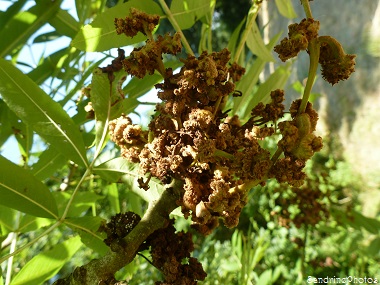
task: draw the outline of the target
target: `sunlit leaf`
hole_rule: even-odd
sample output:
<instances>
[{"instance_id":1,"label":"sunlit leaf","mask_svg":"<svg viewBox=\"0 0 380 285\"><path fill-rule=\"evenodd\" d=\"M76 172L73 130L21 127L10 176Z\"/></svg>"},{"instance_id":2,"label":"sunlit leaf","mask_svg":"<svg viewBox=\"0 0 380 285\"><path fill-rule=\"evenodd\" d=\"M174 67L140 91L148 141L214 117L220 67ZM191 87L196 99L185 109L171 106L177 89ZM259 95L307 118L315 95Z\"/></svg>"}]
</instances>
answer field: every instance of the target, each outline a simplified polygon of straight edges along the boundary
<instances>
[{"instance_id":1,"label":"sunlit leaf","mask_svg":"<svg viewBox=\"0 0 380 285\"><path fill-rule=\"evenodd\" d=\"M8 7L8 8L5 12L1 14L0 21L0 29L4 28L9 20L11 20L16 14L20 12L22 8L25 4L28 1L26 0L21 0L17 1L14 1L12 5Z\"/></svg>"},{"instance_id":2,"label":"sunlit leaf","mask_svg":"<svg viewBox=\"0 0 380 285\"><path fill-rule=\"evenodd\" d=\"M69 12L65 10L59 9L59 10L56 15L49 20L49 23L55 28L57 33L61 35L67 36L71 38L74 38L79 31L80 30L80 26L79 22L77 22L73 16L71 16Z\"/></svg>"},{"instance_id":3,"label":"sunlit leaf","mask_svg":"<svg viewBox=\"0 0 380 285\"><path fill-rule=\"evenodd\" d=\"M74 230L78 232L81 238L83 244L96 251L102 255L109 251L109 247L102 241L106 238L106 234L102 232L103 233L97 232L100 226L105 220L99 217L85 216L87 217L73 218L69 218L65 220L65 224Z\"/></svg>"},{"instance_id":4,"label":"sunlit leaf","mask_svg":"<svg viewBox=\"0 0 380 285\"><path fill-rule=\"evenodd\" d=\"M24 215L21 219L17 231L23 233L24 233L37 230L52 224L55 220L43 218L36 217L29 215Z\"/></svg>"},{"instance_id":5,"label":"sunlit leaf","mask_svg":"<svg viewBox=\"0 0 380 285\"><path fill-rule=\"evenodd\" d=\"M55 52L44 58L43 62L40 63L37 67L32 70L27 74L35 83L39 85L41 84L48 78L53 74L56 69L57 64L60 60L60 59L66 55L68 51L67 48L65 48Z\"/></svg>"},{"instance_id":6,"label":"sunlit leaf","mask_svg":"<svg viewBox=\"0 0 380 285\"><path fill-rule=\"evenodd\" d=\"M138 164L132 163L121 157L117 157L119 158L112 159L97 166L93 169L95 173L99 175L104 179L110 182L120 182L127 183L129 187L128 188L129 190L134 192L146 201L149 202L158 198L164 190L164 188L162 184L154 178L150 179L149 184L150 189L147 191L140 189L137 180L141 175L139 172L139 168Z\"/></svg>"},{"instance_id":7,"label":"sunlit leaf","mask_svg":"<svg viewBox=\"0 0 380 285\"><path fill-rule=\"evenodd\" d=\"M58 214L56 203L47 187L33 176L29 171L14 164L0 155L0 204L38 217L51 218L56 218Z\"/></svg>"},{"instance_id":8,"label":"sunlit leaf","mask_svg":"<svg viewBox=\"0 0 380 285\"><path fill-rule=\"evenodd\" d=\"M68 115L58 103L54 101L27 76L11 64L4 59L0 59L0 93L11 110L21 119L30 126L53 147L60 151L64 155L68 158L81 165L87 165L87 161L84 143L78 127L74 123Z\"/></svg>"},{"instance_id":9,"label":"sunlit leaf","mask_svg":"<svg viewBox=\"0 0 380 285\"><path fill-rule=\"evenodd\" d=\"M179 26L182 30L187 29L193 26L195 22L204 16L210 11L212 7L210 1L211 0L173 0L171 3L170 10Z\"/></svg>"},{"instance_id":10,"label":"sunlit leaf","mask_svg":"<svg viewBox=\"0 0 380 285\"><path fill-rule=\"evenodd\" d=\"M121 88L122 84L125 80L126 76L124 72L115 72L113 81L110 81L107 73L103 73L101 69L97 68L93 74L91 86L91 102L95 113L96 123L96 146L100 143L102 138L104 138L107 131L108 123L109 121L118 117L122 114L127 114L133 111L139 103L138 101L132 98L124 98L124 94Z\"/></svg>"},{"instance_id":11,"label":"sunlit leaf","mask_svg":"<svg viewBox=\"0 0 380 285\"><path fill-rule=\"evenodd\" d=\"M17 227L18 211L14 210L14 209L3 206L0 205L0 223L6 231L2 233L4 235L9 232L13 232L17 231ZM1 233L0 235L1 237Z\"/></svg>"},{"instance_id":12,"label":"sunlit leaf","mask_svg":"<svg viewBox=\"0 0 380 285\"><path fill-rule=\"evenodd\" d=\"M58 10L62 0L53 1L47 0L37 1L37 4L29 9L28 11L24 11L19 13L12 18L0 32L0 57L4 57L6 55L11 53L15 49L26 42L30 37L33 34L49 20Z\"/></svg>"},{"instance_id":13,"label":"sunlit leaf","mask_svg":"<svg viewBox=\"0 0 380 285\"><path fill-rule=\"evenodd\" d=\"M76 193L68 212L66 216L69 217L78 217L86 211L91 207L95 205L98 200L104 199L104 197L89 191L85 191L87 192L82 192ZM59 214L62 215L71 197L72 192L67 191L65 192L52 192L54 198L57 202L58 210Z\"/></svg>"},{"instance_id":14,"label":"sunlit leaf","mask_svg":"<svg viewBox=\"0 0 380 285\"><path fill-rule=\"evenodd\" d=\"M132 0L109 9L97 16L91 24L84 26L73 40L71 45L83 51L101 51L108 50L115 47L120 47L134 44L146 40L146 36L140 33L132 38L127 37L124 35L117 35L114 25L114 18L124 18L129 15L131 6L132 7L139 9L149 14L156 14L162 16L163 14L161 8L153 0Z\"/></svg>"},{"instance_id":15,"label":"sunlit leaf","mask_svg":"<svg viewBox=\"0 0 380 285\"><path fill-rule=\"evenodd\" d=\"M240 23L235 29L232 34L229 40L227 48L231 53L231 58L234 58L235 56L235 52L237 44L238 46L238 41L240 34L242 28L244 23L245 23L245 19L240 22Z\"/></svg>"},{"instance_id":16,"label":"sunlit leaf","mask_svg":"<svg viewBox=\"0 0 380 285\"><path fill-rule=\"evenodd\" d=\"M117 186L115 183L111 183L113 184L109 184L106 188L107 192L107 200L109 201L111 209L113 215L119 213L120 213L120 207L119 194Z\"/></svg>"},{"instance_id":17,"label":"sunlit leaf","mask_svg":"<svg viewBox=\"0 0 380 285\"><path fill-rule=\"evenodd\" d=\"M75 254L82 244L78 235L54 246L51 250L44 252L39 253L38 255L34 257L28 262L22 268L19 273L15 276L10 284L13 285L38 285L42 284L47 280L53 277L71 258Z\"/></svg>"},{"instance_id":18,"label":"sunlit leaf","mask_svg":"<svg viewBox=\"0 0 380 285\"><path fill-rule=\"evenodd\" d=\"M43 180L49 177L54 174L55 171L60 168L67 163L67 159L58 151L54 148L49 148L40 154L38 161L32 165L31 166L31 171L35 177L41 180Z\"/></svg>"}]
</instances>

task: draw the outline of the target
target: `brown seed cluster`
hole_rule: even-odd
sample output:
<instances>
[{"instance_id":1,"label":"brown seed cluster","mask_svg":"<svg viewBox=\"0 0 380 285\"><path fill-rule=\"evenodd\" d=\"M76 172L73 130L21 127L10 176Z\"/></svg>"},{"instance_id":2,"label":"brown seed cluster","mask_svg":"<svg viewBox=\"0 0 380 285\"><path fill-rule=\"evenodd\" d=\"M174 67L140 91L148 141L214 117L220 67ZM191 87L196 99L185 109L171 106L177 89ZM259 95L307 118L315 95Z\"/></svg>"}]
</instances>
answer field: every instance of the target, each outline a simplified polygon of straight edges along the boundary
<instances>
[{"instance_id":1,"label":"brown seed cluster","mask_svg":"<svg viewBox=\"0 0 380 285\"><path fill-rule=\"evenodd\" d=\"M315 153L323 148L322 138L314 134L318 118L317 112L312 108L312 104L308 102L305 112L300 115L297 115L297 111L302 100L295 100L290 107L290 113L293 119L290 121L284 121L277 124L282 135L282 139L278 143L278 145L284 152L285 157L278 160L272 169L271 174L280 182L287 182L291 185L300 187L303 183L306 176L303 170L306 161L312 157Z\"/></svg>"},{"instance_id":2,"label":"brown seed cluster","mask_svg":"<svg viewBox=\"0 0 380 285\"><path fill-rule=\"evenodd\" d=\"M355 70L355 61L356 55L350 54L345 54L339 42L334 39L330 37L324 37L324 39L328 39L325 42L321 43L319 63L321 64L322 76L324 79L333 85L339 82L339 81L348 79Z\"/></svg>"},{"instance_id":3,"label":"brown seed cluster","mask_svg":"<svg viewBox=\"0 0 380 285\"><path fill-rule=\"evenodd\" d=\"M123 246L119 244L125 236L127 236L138 223L141 219L140 216L132 212L128 212L124 213L119 213L111 217L111 220L107 223L102 225L99 229L100 232L104 232L107 234L107 238L103 241L109 246L110 246L113 251L117 251L119 249L118 246Z\"/></svg>"},{"instance_id":4,"label":"brown seed cluster","mask_svg":"<svg viewBox=\"0 0 380 285\"><path fill-rule=\"evenodd\" d=\"M260 103L251 111L251 117L244 123L237 116L229 117L221 110L226 98L231 94L240 95L235 89L235 81L240 79L245 70L235 63L230 64L230 52L226 49L211 53L203 52L198 58L193 56L181 60L184 64L178 73L163 67L162 53L168 52L174 54L178 52L180 47L179 38L167 36L149 40L144 48L136 50L122 62L127 72L139 77L156 70L163 75L165 81L156 85L158 97L163 101L156 106L157 114L151 119L148 132L134 124L128 117L124 116L110 122L110 135L112 140L121 147L122 156L135 163L139 163L141 172L160 179L163 184L169 184L173 178L183 182L183 196L178 202L185 217L191 216L195 229L204 234L209 234L218 224L220 218L228 228L238 225L240 213L247 202L247 190L240 186L255 181L264 185L267 178L274 177L281 182L288 182L293 185L301 185L305 176L302 170L307 159L322 146L320 139L313 134L318 117L310 105L304 115L298 116L292 111L299 102L295 102L291 109L293 120L278 124L283 137L278 146L285 152L285 158L279 160L273 165L269 151L262 148L259 142L276 131L274 126L284 114L284 92L280 90L271 91L271 102L265 105ZM308 21L300 25L305 31L302 35L308 40L314 36L316 23ZM147 189L146 185L140 178L140 187ZM132 62L133 67L129 68L127 62Z\"/></svg>"},{"instance_id":5,"label":"brown seed cluster","mask_svg":"<svg viewBox=\"0 0 380 285\"><path fill-rule=\"evenodd\" d=\"M340 43L335 39L329 36L318 36L319 22L311 18L303 19L299 24L297 23L289 25L288 30L289 28L288 38L284 38L279 45L275 46L274 51L278 53L281 60L285 61L296 56L302 50L307 50L308 47L311 40L316 39L316 43L319 47L320 54L318 59L321 66L322 74L322 78L333 85L339 82L339 81L348 79L355 70L355 55L345 53Z\"/></svg>"},{"instance_id":6,"label":"brown seed cluster","mask_svg":"<svg viewBox=\"0 0 380 285\"><path fill-rule=\"evenodd\" d=\"M318 37L319 21L316 21L310 18L306 19L303 19L300 23L296 23L289 25L288 30L289 28L288 37L290 38L285 38L281 41L279 45L275 46L274 51L278 53L281 60L285 61L296 56L302 50L306 50L310 41Z\"/></svg>"},{"instance_id":7,"label":"brown seed cluster","mask_svg":"<svg viewBox=\"0 0 380 285\"><path fill-rule=\"evenodd\" d=\"M180 232L176 233L173 225L173 221L171 221L170 225L166 228L155 231L147 240L146 242L151 248L152 263L156 267L163 273L165 280L161 282L156 282L155 285L196 285L198 280L204 280L207 275L204 271L201 264L196 258L190 257L190 253L195 249L192 240L192 235L189 233Z\"/></svg>"},{"instance_id":8,"label":"brown seed cluster","mask_svg":"<svg viewBox=\"0 0 380 285\"><path fill-rule=\"evenodd\" d=\"M116 29L116 34L125 34L126 36L133 37L139 32L144 33L142 34L147 35L153 31L155 27L158 23L160 18L158 15L149 15L134 8L130 8L130 15L124 19L120 18L116 18L114 22Z\"/></svg>"}]
</instances>

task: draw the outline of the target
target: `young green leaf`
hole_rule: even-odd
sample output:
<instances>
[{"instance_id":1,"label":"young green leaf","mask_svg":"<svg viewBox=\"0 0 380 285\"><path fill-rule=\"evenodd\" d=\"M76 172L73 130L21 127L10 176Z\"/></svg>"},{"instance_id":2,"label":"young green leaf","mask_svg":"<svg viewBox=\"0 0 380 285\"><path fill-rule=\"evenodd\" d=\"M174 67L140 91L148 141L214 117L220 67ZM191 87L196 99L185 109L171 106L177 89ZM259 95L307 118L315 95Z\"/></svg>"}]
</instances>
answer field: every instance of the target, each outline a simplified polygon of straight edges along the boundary
<instances>
[{"instance_id":1,"label":"young green leaf","mask_svg":"<svg viewBox=\"0 0 380 285\"><path fill-rule=\"evenodd\" d=\"M0 58L0 93L8 106L21 119L30 126L53 147L58 150L69 159L83 166L88 166L83 139L79 129L68 115L58 103L54 101L28 77L6 60Z\"/></svg>"},{"instance_id":2,"label":"young green leaf","mask_svg":"<svg viewBox=\"0 0 380 285\"><path fill-rule=\"evenodd\" d=\"M125 80L126 76L124 72L114 72L114 79L111 83L107 73L103 73L101 69L97 68L93 73L90 96L93 109L94 109L96 121L96 140L95 142L97 146L104 138L108 128L108 122L113 119L119 117L122 113L127 114L135 109L131 107L135 105L133 104L129 98L124 98L124 94L121 88L122 84ZM135 100L132 100L137 102L135 106L137 106L139 101ZM128 104L123 104L125 100Z\"/></svg>"},{"instance_id":3,"label":"young green leaf","mask_svg":"<svg viewBox=\"0 0 380 285\"><path fill-rule=\"evenodd\" d=\"M99 175L104 179L110 182L117 182L123 175L124 174L130 175L132 177L138 177L138 165L127 161L127 160L121 157L118 157L105 162L93 168L94 173Z\"/></svg>"},{"instance_id":4,"label":"young green leaf","mask_svg":"<svg viewBox=\"0 0 380 285\"><path fill-rule=\"evenodd\" d=\"M48 188L41 182L34 177L29 171L14 164L0 155L0 204L38 217L51 218L56 219L58 214L57 206Z\"/></svg>"},{"instance_id":5,"label":"young green leaf","mask_svg":"<svg viewBox=\"0 0 380 285\"><path fill-rule=\"evenodd\" d=\"M95 51L101 51L108 50L112 48L130 45L147 40L145 36L140 33L133 38L129 38L124 35L117 35L113 24L115 18L124 18L128 16L132 7L143 11L149 14L163 15L161 8L152 0L132 0L125 3L117 5L114 7L97 16L91 24L84 26L73 40L71 45L81 50L90 52Z\"/></svg>"},{"instance_id":6,"label":"young green leaf","mask_svg":"<svg viewBox=\"0 0 380 285\"><path fill-rule=\"evenodd\" d=\"M34 257L24 266L22 268L19 273L15 276L10 285L38 285L42 284L47 280L53 277L71 258L78 250L82 244L78 235L54 246L51 250L41 253Z\"/></svg>"}]
</instances>

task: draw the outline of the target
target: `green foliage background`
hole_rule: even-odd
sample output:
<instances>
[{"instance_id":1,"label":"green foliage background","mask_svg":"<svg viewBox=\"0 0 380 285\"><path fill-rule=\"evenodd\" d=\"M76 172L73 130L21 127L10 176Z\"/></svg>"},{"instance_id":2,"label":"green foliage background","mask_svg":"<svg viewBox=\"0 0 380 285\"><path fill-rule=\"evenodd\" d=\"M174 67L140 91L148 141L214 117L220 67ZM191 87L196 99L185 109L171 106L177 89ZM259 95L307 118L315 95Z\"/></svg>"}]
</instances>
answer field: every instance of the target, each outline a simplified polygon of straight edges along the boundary
<instances>
[{"instance_id":1,"label":"green foliage background","mask_svg":"<svg viewBox=\"0 0 380 285\"><path fill-rule=\"evenodd\" d=\"M61 8L62 1L37 0L25 10L26 0L13 2L0 16L0 146L4 145L10 138L15 138L22 157L17 165L0 155L0 212L1 270L0 284L50 284L56 279L70 273L74 268L104 254L108 249L103 243L104 235L96 231L100 224L117 212L133 211L142 215L149 201L158 197L163 189L158 182L151 180L151 191L143 192L137 187L138 167L124 161L113 144L108 141L107 122L122 113L134 113L142 118L149 115L138 111L141 106L153 107L143 97L161 78L158 73L140 80L127 78L121 87L126 98L114 105L121 91L115 88L110 92L107 77L95 69L113 56L108 49L138 44L145 39L142 35L129 39L115 35L113 18L126 16L132 6L162 16L159 32L174 31L158 2L152 0L110 1L75 1L77 18ZM280 201L291 195L291 190L272 182L252 190L238 229L230 230L221 227L208 237L194 237L196 247L195 256L201 261L209 277L201 284L302 284L308 276L323 277L367 276L380 279L380 219L364 217L357 197L361 190L361 183L334 149L334 142L328 142L323 152L315 157L308 167L313 187L326 194L323 202L329 210L330 216L313 226L305 224L299 228L290 222L286 227L280 226L279 219L283 210ZM248 69L237 89L244 95L234 102L227 102L227 109L244 118L257 103L268 101L270 91L294 83L295 91L300 91L299 82L289 82L291 64L277 65L275 70L263 83L258 77L267 64L274 60L271 50L279 40L280 34L267 43L262 42L262 30L255 22L256 12L248 1L232 1L174 0L168 3L172 14L185 34L196 54L203 50L213 51L228 46L233 56ZM161 274L139 255L133 262L118 272L117 277L133 284L154 284ZM70 39L71 43L52 53L44 52L33 67L22 60L20 52L34 45L51 44L58 38ZM89 100L80 90L91 82L91 99L99 104L94 106L97 120L89 118L84 108ZM292 1L276 0L277 7L285 17L293 17ZM189 223L175 211L177 230L189 229ZM46 23L54 30L43 34L38 33ZM293 217L300 213L299 205L295 204L290 211ZM180 65L168 57L165 62L175 68ZM97 52L97 60L89 60L89 52ZM269 146L274 145L275 141L264 141ZM116 80L122 84L121 74Z\"/></svg>"}]
</instances>

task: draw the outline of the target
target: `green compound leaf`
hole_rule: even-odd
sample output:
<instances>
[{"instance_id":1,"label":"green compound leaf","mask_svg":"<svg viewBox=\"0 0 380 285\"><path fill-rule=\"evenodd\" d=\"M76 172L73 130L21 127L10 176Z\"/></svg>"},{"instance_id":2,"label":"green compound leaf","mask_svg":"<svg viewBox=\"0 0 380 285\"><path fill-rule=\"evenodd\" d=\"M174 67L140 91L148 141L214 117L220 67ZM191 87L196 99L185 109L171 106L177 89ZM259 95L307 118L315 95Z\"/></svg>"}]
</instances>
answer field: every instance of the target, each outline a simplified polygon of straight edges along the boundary
<instances>
[{"instance_id":1,"label":"green compound leaf","mask_svg":"<svg viewBox=\"0 0 380 285\"><path fill-rule=\"evenodd\" d=\"M84 166L88 165L83 139L78 127L63 109L62 106L49 97L37 84L6 60L0 58L0 93L4 101L17 116L50 144L68 158L80 165Z\"/></svg>"},{"instance_id":2,"label":"green compound leaf","mask_svg":"<svg viewBox=\"0 0 380 285\"><path fill-rule=\"evenodd\" d=\"M79 236L76 236L56 245L50 250L39 254L30 260L20 271L15 277L12 281L10 285L39 285L44 283L44 281L48 280L54 276L71 258L78 250L82 244Z\"/></svg>"},{"instance_id":3,"label":"green compound leaf","mask_svg":"<svg viewBox=\"0 0 380 285\"><path fill-rule=\"evenodd\" d=\"M153 0L132 0L109 9L103 13L97 16L95 20L90 24L84 26L70 44L80 50L91 52L108 50L112 48L126 46L141 42L146 40L146 36L140 33L132 38L127 37L124 35L117 35L114 25L114 18L124 18L128 16L132 7L143 11L149 14L155 14L161 16L163 15L161 8Z\"/></svg>"},{"instance_id":4,"label":"green compound leaf","mask_svg":"<svg viewBox=\"0 0 380 285\"><path fill-rule=\"evenodd\" d=\"M51 193L47 187L33 176L29 171L14 164L0 155L0 204L34 216L46 218L57 218L58 212L56 203Z\"/></svg>"}]
</instances>

